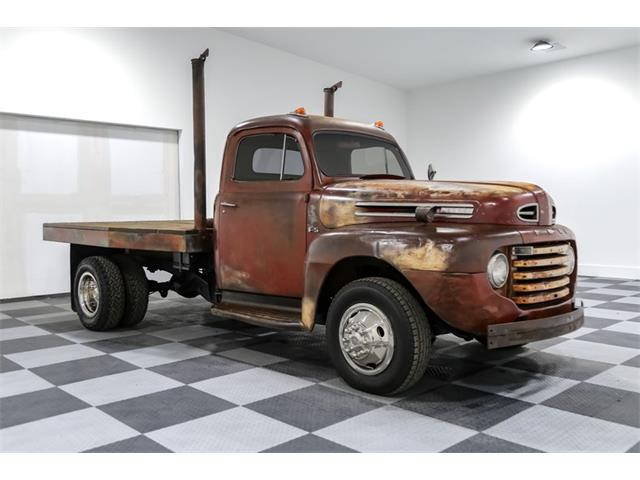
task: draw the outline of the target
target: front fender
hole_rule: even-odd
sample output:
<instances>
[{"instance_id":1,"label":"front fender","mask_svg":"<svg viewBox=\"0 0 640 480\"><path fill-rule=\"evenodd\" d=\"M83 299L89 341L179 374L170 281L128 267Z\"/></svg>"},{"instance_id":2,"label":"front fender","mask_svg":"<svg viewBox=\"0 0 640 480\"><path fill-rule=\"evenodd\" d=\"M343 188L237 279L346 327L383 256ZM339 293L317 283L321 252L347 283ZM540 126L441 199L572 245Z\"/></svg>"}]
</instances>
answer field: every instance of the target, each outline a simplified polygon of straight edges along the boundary
<instances>
[{"instance_id":1,"label":"front fender","mask_svg":"<svg viewBox=\"0 0 640 480\"><path fill-rule=\"evenodd\" d=\"M349 227L320 234L309 245L305 266L305 283L301 321L304 328L311 330L315 324L316 307L321 288L331 268L343 259L354 257L369 257L384 261L406 276L410 272L469 272L484 271L488 257L495 249L497 244L518 244L522 242L519 232L511 228L478 225L462 226L417 224L413 222L406 224L396 223L392 224Z\"/></svg>"}]
</instances>

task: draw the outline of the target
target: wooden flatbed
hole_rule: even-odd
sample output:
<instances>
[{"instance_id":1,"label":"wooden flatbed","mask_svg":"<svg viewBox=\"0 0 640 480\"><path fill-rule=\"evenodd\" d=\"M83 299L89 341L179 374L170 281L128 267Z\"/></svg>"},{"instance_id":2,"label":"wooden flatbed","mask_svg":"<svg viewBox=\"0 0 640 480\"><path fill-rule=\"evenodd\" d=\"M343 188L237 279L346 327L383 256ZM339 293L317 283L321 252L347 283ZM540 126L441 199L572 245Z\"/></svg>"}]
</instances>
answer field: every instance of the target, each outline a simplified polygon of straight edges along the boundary
<instances>
[{"instance_id":1,"label":"wooden flatbed","mask_svg":"<svg viewBox=\"0 0 640 480\"><path fill-rule=\"evenodd\" d=\"M204 234L195 229L193 220L167 220L165 221L128 221L106 222L52 223L43 224L43 239L46 240L74 244L110 248L137 250L192 253L212 251L214 230L211 221L207 222L207 228Z\"/></svg>"}]
</instances>

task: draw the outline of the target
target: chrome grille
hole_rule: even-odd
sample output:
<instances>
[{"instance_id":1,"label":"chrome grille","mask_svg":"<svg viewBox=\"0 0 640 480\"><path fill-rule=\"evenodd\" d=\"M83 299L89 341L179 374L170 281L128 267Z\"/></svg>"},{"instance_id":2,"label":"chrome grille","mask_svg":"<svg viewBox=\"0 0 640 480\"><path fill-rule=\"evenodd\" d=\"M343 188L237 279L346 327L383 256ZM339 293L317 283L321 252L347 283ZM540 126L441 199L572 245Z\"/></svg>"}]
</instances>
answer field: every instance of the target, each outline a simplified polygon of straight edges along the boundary
<instances>
[{"instance_id":1,"label":"chrome grille","mask_svg":"<svg viewBox=\"0 0 640 480\"><path fill-rule=\"evenodd\" d=\"M543 303L562 301L571 294L570 261L567 254L572 246L568 243L547 244L518 246L512 247L511 264L511 298L515 303L524 308L538 306Z\"/></svg>"}]
</instances>

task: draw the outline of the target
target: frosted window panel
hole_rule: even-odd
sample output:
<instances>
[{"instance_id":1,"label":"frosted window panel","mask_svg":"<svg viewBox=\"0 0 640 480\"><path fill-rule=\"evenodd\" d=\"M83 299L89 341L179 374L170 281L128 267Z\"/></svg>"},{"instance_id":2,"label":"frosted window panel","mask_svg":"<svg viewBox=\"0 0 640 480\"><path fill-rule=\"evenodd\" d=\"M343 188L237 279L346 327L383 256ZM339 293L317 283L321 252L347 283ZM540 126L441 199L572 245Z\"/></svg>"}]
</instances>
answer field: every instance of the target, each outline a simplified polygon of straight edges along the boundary
<instances>
[{"instance_id":1,"label":"frosted window panel","mask_svg":"<svg viewBox=\"0 0 640 480\"><path fill-rule=\"evenodd\" d=\"M29 194L69 194L77 191L78 177L78 141L76 136L64 134L38 131L17 131L17 158L20 175L21 192ZM2 159L7 162L13 159Z\"/></svg>"}]
</instances>

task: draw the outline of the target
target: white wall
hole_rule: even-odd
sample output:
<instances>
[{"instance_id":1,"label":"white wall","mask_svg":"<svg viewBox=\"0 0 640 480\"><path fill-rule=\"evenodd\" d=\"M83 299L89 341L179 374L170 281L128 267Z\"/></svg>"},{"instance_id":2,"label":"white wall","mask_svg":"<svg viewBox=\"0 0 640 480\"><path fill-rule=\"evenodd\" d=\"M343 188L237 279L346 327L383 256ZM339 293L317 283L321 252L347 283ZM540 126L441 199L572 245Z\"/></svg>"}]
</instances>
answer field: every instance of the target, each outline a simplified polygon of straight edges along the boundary
<instances>
[{"instance_id":1,"label":"white wall","mask_svg":"<svg viewBox=\"0 0 640 480\"><path fill-rule=\"evenodd\" d=\"M205 66L208 173L207 177L209 216L218 186L219 168L226 135L233 125L252 117L287 112L304 105L309 113L322 113L323 97L322 88L343 79L344 87L336 94L336 116L367 122L382 119L390 132L404 145L405 141L405 92L388 86L214 29L128 29L48 30L0 29L0 112L7 112L167 128L181 130L180 151L181 214L183 218L193 218L192 169L193 152L191 122L191 58L196 57L208 46L211 54Z\"/></svg>"},{"instance_id":2,"label":"white wall","mask_svg":"<svg viewBox=\"0 0 640 480\"><path fill-rule=\"evenodd\" d=\"M556 201L559 222L573 229L578 237L580 274L640 278L640 48L634 47L534 67L498 73L415 90L408 93L408 152L418 176L426 176L427 162L435 163L439 179L502 179L531 181L544 187Z\"/></svg>"}]
</instances>

